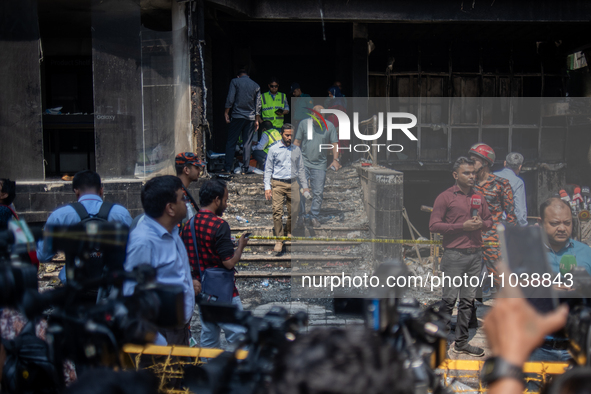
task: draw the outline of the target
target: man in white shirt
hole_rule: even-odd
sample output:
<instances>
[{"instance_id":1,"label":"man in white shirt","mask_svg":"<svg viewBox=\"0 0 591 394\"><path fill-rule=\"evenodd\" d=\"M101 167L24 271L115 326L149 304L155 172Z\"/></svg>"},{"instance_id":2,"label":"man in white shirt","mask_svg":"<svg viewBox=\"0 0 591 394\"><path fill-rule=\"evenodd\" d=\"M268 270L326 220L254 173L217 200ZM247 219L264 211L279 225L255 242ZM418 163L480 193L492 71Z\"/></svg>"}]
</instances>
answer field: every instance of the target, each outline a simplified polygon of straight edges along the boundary
<instances>
[{"instance_id":1,"label":"man in white shirt","mask_svg":"<svg viewBox=\"0 0 591 394\"><path fill-rule=\"evenodd\" d=\"M282 140L270 149L267 156L264 175L265 197L268 200L272 199L272 203L274 227L274 234L278 237L291 235L292 218L296 221L299 209L299 201L300 197L299 192L300 186L304 189L304 193L309 191L305 174L303 160L300 148L292 144L293 126L287 123L282 126L281 131ZM285 232L282 220L284 199L287 206L288 215ZM283 241L277 241L274 249L275 253L283 251ZM292 212L292 205L294 209Z\"/></svg>"}]
</instances>

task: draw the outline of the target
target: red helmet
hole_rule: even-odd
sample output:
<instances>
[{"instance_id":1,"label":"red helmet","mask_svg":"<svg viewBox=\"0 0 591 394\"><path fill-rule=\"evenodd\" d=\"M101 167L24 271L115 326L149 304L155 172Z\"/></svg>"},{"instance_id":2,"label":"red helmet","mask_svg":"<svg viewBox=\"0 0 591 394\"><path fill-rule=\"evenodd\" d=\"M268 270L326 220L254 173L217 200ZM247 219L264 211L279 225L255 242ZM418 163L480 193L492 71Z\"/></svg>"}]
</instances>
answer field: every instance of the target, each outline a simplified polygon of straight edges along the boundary
<instances>
[{"instance_id":1,"label":"red helmet","mask_svg":"<svg viewBox=\"0 0 591 394\"><path fill-rule=\"evenodd\" d=\"M477 156L482 158L488 162L491 167L494 163L496 156L494 150L489 146L483 143L477 143L472 146L469 151L469 154L473 154Z\"/></svg>"}]
</instances>

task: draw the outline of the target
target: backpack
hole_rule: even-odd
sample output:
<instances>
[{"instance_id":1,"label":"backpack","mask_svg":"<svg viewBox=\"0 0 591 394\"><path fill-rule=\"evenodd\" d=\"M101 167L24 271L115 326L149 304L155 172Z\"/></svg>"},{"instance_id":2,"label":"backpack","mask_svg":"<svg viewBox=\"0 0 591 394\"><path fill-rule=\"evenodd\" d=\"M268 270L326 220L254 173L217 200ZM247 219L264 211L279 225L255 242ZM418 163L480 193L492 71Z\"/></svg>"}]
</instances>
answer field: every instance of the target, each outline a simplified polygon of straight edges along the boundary
<instances>
[{"instance_id":1,"label":"backpack","mask_svg":"<svg viewBox=\"0 0 591 394\"><path fill-rule=\"evenodd\" d=\"M76 212L81 219L80 223L85 224L91 222L108 222L108 217L111 210L115 204L111 203L103 202L97 214L93 215L89 214L85 207L80 202L77 202L69 204ZM103 253L100 249L95 249L89 259L90 264L85 267L84 266L83 279L90 279L99 278L103 275L105 264L102 257ZM89 301L94 298L97 302L105 296L104 292L99 292L98 288L88 290L85 295Z\"/></svg>"},{"instance_id":2,"label":"backpack","mask_svg":"<svg viewBox=\"0 0 591 394\"><path fill-rule=\"evenodd\" d=\"M111 203L103 202L99 211L96 215L90 215L87 211L83 204L76 202L69 204L76 212L79 216L82 224L86 224L86 223L91 221L108 222L108 217L110 212L112 208L115 204Z\"/></svg>"}]
</instances>

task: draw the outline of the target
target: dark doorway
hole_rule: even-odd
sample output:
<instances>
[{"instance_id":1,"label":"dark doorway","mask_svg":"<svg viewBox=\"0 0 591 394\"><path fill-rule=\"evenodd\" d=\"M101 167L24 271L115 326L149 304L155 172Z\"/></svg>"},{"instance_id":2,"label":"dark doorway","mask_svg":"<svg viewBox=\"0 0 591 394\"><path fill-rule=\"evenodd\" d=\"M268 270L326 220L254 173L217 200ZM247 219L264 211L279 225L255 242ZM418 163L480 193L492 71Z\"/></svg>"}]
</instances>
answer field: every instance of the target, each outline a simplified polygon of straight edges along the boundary
<instances>
[{"instance_id":1,"label":"dark doorway","mask_svg":"<svg viewBox=\"0 0 591 394\"><path fill-rule=\"evenodd\" d=\"M43 50L43 58L41 64L42 104L43 114L43 140L46 178L59 177L66 174L71 175L83 169L95 169L95 143L94 138L92 52L91 21L90 1L86 0L76 2L39 0L39 20L41 43Z\"/></svg>"}]
</instances>

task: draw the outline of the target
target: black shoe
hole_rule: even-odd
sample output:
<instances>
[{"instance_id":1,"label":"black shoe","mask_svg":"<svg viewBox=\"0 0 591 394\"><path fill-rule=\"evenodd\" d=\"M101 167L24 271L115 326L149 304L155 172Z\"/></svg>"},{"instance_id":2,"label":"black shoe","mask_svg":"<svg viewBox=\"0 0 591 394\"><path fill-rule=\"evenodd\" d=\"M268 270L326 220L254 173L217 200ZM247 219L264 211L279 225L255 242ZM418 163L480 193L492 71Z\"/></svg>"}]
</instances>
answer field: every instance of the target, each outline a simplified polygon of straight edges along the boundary
<instances>
[{"instance_id":1,"label":"black shoe","mask_svg":"<svg viewBox=\"0 0 591 394\"><path fill-rule=\"evenodd\" d=\"M218 175L227 176L231 175L231 172L227 170L224 170L216 174Z\"/></svg>"},{"instance_id":2,"label":"black shoe","mask_svg":"<svg viewBox=\"0 0 591 394\"><path fill-rule=\"evenodd\" d=\"M312 227L321 227L321 224L318 219L314 218L312 218L311 221Z\"/></svg>"},{"instance_id":3,"label":"black shoe","mask_svg":"<svg viewBox=\"0 0 591 394\"><path fill-rule=\"evenodd\" d=\"M465 354L476 357L481 357L485 355L484 349L474 346L467 344L460 348L454 343L451 347L452 352L459 354Z\"/></svg>"},{"instance_id":4,"label":"black shoe","mask_svg":"<svg viewBox=\"0 0 591 394\"><path fill-rule=\"evenodd\" d=\"M302 218L298 218L298 220L296 222L295 229L300 229L304 227L304 220Z\"/></svg>"}]
</instances>

